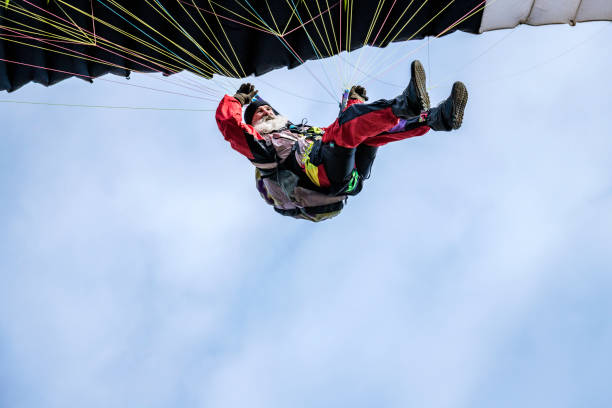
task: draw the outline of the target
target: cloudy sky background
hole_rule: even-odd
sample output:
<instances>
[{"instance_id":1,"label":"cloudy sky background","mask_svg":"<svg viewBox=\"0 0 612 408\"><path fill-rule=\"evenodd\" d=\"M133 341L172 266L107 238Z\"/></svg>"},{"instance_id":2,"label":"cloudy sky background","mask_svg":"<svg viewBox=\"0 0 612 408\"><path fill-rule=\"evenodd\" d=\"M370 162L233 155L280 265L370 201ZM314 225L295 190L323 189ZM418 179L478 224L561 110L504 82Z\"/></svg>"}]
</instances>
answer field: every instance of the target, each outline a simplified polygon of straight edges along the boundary
<instances>
[{"instance_id":1,"label":"cloudy sky background","mask_svg":"<svg viewBox=\"0 0 612 408\"><path fill-rule=\"evenodd\" d=\"M471 93L463 128L453 133L433 133L382 148L363 194L351 199L341 216L318 225L279 216L261 200L254 187L252 166L223 141L209 112L86 109L0 103L0 406L5 407L429 407L609 407L611 402L612 330L612 139L610 130L612 42L610 22L570 26L528 27L476 36L456 32L415 53L429 70L432 101L445 98L454 79L463 79ZM49 89L33 84L0 100L123 106L213 109L215 105L97 80L94 86L74 78ZM263 97L296 122L306 116L312 124L331 124L338 107L297 99L254 79ZM303 68L273 72L263 80L308 98L332 101ZM366 84L371 98L392 97L402 90L374 81ZM408 78L408 62L384 75L387 82L404 85ZM421 42L394 46L402 52L419 46ZM148 79L134 75L130 83L147 84Z\"/></svg>"}]
</instances>

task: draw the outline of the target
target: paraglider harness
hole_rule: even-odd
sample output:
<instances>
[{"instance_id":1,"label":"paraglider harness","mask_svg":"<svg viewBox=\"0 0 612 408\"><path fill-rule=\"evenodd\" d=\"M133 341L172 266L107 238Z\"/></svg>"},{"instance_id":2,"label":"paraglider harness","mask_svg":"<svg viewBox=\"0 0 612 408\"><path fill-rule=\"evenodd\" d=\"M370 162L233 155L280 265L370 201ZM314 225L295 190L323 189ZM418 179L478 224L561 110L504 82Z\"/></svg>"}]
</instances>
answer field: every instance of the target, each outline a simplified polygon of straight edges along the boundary
<instances>
[{"instance_id":1,"label":"paraglider harness","mask_svg":"<svg viewBox=\"0 0 612 408\"><path fill-rule=\"evenodd\" d=\"M317 127L307 126L304 120L300 125L289 124L279 131L287 130L301 135L303 140L308 143L302 155L300 163L292 159L300 147L300 141L295 138L285 137L295 141L290 154L283 162L276 156L277 167L270 169L256 168L255 172L257 189L266 202L274 207L275 211L286 216L317 222L331 218L339 214L342 210L347 200L349 195L356 195L361 190L362 180L354 169L348 182L341 186L334 186L331 192L320 189L318 182L318 166L322 163L321 152L323 130ZM288 200L293 208L285 208Z\"/></svg>"}]
</instances>

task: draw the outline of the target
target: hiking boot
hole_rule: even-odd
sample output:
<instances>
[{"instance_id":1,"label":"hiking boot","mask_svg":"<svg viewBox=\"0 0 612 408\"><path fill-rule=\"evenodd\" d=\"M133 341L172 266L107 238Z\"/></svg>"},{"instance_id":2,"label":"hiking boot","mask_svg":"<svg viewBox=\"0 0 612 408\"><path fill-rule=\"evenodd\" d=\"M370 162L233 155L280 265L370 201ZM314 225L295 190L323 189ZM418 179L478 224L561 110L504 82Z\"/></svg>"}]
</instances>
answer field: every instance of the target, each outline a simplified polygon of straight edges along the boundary
<instances>
[{"instance_id":1,"label":"hiking boot","mask_svg":"<svg viewBox=\"0 0 612 408\"><path fill-rule=\"evenodd\" d=\"M468 93L465 85L461 82L455 82L452 89L451 95L437 107L430 110L427 117L427 125L434 130L439 131L448 131L459 128L462 123L464 111L468 98Z\"/></svg>"},{"instance_id":2,"label":"hiking boot","mask_svg":"<svg viewBox=\"0 0 612 408\"><path fill-rule=\"evenodd\" d=\"M419 116L421 112L426 111L430 108L430 101L426 89L426 80L425 71L421 63L417 59L411 63L411 78L409 84L401 95L395 98L392 108L393 113L398 117L406 119L412 117Z\"/></svg>"}]
</instances>

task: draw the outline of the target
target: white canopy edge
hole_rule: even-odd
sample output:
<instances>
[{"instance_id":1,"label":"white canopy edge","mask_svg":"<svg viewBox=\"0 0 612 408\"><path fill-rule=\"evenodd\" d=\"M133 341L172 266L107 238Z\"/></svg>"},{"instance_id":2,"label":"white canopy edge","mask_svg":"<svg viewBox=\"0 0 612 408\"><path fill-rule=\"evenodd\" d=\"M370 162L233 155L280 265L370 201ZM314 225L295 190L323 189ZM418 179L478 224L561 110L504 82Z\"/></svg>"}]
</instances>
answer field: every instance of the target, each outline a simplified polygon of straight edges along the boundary
<instances>
[{"instance_id":1,"label":"white canopy edge","mask_svg":"<svg viewBox=\"0 0 612 408\"><path fill-rule=\"evenodd\" d=\"M484 11L480 29L481 33L487 31L506 28L513 28L520 24L536 25L557 24L563 23L570 24L589 21L612 21L612 0L488 0Z\"/></svg>"}]
</instances>

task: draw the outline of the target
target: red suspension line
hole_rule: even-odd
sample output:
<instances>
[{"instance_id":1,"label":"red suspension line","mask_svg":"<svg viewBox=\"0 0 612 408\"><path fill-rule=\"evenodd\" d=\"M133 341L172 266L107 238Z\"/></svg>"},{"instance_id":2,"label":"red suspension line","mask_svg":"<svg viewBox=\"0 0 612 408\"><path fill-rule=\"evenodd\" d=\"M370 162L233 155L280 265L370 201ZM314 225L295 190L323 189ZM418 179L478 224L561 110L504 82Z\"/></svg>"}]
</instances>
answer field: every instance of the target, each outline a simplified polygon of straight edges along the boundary
<instances>
[{"instance_id":1,"label":"red suspension line","mask_svg":"<svg viewBox=\"0 0 612 408\"><path fill-rule=\"evenodd\" d=\"M393 8L397 1L398 0L394 0L394 1L389 10L376 36L372 42L372 45L375 45L376 41L382 30L387 20L390 15Z\"/></svg>"},{"instance_id":2,"label":"red suspension line","mask_svg":"<svg viewBox=\"0 0 612 408\"><path fill-rule=\"evenodd\" d=\"M339 0L338 2L331 6L327 9L323 11L316 16L307 21L293 29L288 32L281 35L283 37L290 34L295 31L299 29L304 27L305 25L318 18L324 14L330 12L332 8L336 7L340 2Z\"/></svg>"}]
</instances>

